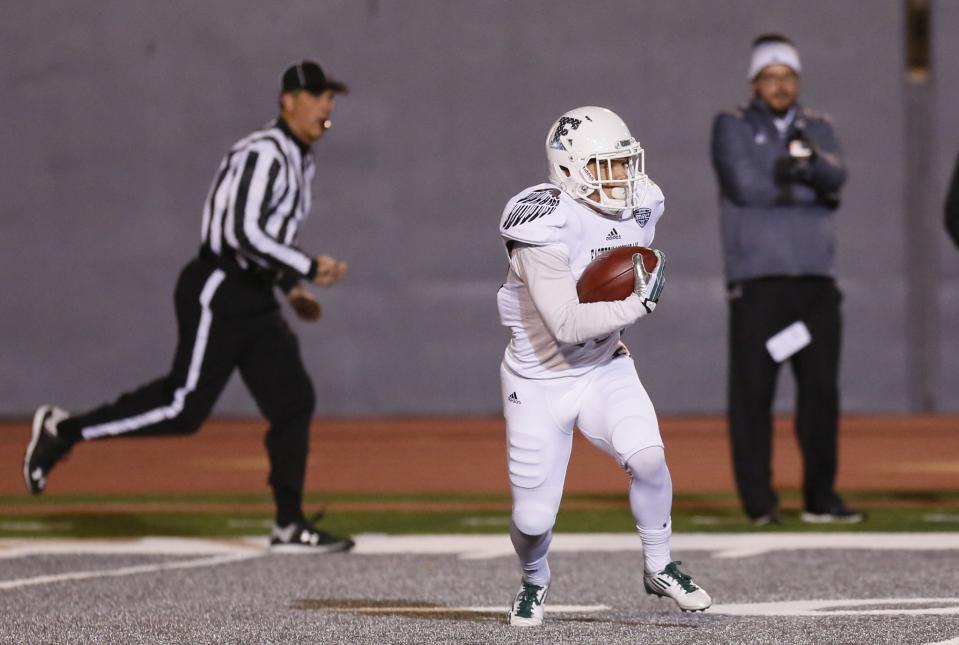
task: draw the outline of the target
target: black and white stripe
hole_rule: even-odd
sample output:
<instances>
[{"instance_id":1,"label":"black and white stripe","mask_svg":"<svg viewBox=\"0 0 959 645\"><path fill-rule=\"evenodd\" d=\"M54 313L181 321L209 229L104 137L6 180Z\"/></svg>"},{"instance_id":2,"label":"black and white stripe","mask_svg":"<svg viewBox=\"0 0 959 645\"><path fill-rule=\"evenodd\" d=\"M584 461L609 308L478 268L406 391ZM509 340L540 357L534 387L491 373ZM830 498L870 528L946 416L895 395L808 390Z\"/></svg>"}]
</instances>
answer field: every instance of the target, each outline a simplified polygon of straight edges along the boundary
<instances>
[{"instance_id":1,"label":"black and white stripe","mask_svg":"<svg viewBox=\"0 0 959 645\"><path fill-rule=\"evenodd\" d=\"M314 259L300 250L294 244L300 226L307 216L310 206L310 184L315 170L309 151L304 152L280 123L274 122L248 136L234 145L221 163L205 203L202 226L203 246L215 255L244 269L253 264L282 273L308 276Z\"/></svg>"},{"instance_id":2,"label":"black and white stripe","mask_svg":"<svg viewBox=\"0 0 959 645\"><path fill-rule=\"evenodd\" d=\"M200 293L200 314L190 354L191 358L187 372L185 382L178 384L170 403L124 418L82 428L82 437L86 440L129 433L179 416L183 410L187 396L196 390L207 349L210 332L213 321L212 300L227 274L218 269L211 273L205 282Z\"/></svg>"}]
</instances>

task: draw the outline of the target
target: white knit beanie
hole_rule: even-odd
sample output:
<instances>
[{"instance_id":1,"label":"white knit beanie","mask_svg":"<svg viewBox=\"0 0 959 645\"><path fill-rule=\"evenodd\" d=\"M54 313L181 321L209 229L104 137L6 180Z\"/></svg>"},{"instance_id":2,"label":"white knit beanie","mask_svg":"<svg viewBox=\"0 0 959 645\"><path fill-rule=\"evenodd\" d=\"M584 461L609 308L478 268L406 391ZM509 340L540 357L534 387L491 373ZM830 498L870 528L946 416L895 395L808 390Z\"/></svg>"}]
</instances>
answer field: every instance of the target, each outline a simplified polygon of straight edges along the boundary
<instances>
[{"instance_id":1,"label":"white knit beanie","mask_svg":"<svg viewBox=\"0 0 959 645\"><path fill-rule=\"evenodd\" d=\"M783 41L764 41L753 47L748 75L750 81L754 80L763 68L772 65L785 65L798 74L801 72L801 67L798 52L791 43Z\"/></svg>"}]
</instances>

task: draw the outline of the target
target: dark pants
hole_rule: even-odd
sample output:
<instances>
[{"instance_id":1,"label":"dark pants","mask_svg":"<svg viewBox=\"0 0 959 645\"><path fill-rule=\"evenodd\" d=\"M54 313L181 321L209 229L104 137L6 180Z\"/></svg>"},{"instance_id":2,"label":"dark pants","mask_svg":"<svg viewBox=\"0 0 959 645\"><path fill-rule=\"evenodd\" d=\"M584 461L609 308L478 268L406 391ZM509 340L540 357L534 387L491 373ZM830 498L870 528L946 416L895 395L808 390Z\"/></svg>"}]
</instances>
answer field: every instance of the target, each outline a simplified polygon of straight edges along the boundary
<instances>
[{"instance_id":1,"label":"dark pants","mask_svg":"<svg viewBox=\"0 0 959 645\"><path fill-rule=\"evenodd\" d=\"M797 320L804 321L813 341L789 359L795 379L797 392L795 428L803 459L803 497L806 510L824 513L840 502L834 488L837 467L837 443L839 408L838 375L841 328L840 306L841 294L832 278L772 278L747 281L733 285L730 292L729 401L729 424L736 484L745 512L753 518L766 514L778 506L778 498L772 487L772 408L779 367L765 348L766 340Z\"/></svg>"},{"instance_id":2,"label":"dark pants","mask_svg":"<svg viewBox=\"0 0 959 645\"><path fill-rule=\"evenodd\" d=\"M277 523L286 524L302 517L301 506L309 438L309 425L315 405L313 386L301 359L297 338L283 318L270 281L263 277L225 271L208 259L198 257L181 271L175 290L178 344L170 373L121 396L116 401L64 421L57 427L61 435L72 440L130 436L182 435L195 432L207 418L235 368L239 368L243 380L270 426L265 439L271 467L269 479L277 505Z\"/></svg>"}]
</instances>

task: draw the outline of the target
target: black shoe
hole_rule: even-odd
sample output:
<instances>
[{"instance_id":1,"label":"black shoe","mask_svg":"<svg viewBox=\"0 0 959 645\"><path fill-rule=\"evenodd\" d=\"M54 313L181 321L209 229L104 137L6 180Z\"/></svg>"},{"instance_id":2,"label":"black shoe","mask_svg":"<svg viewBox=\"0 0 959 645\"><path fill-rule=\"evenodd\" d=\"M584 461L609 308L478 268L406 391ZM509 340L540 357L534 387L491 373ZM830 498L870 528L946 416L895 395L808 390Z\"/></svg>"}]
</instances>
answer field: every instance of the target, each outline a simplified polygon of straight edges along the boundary
<instances>
[{"instance_id":1,"label":"black shoe","mask_svg":"<svg viewBox=\"0 0 959 645\"><path fill-rule=\"evenodd\" d=\"M866 518L866 513L859 511L850 509L840 502L831 508L824 510L804 510L800 517L803 522L816 524L835 523L851 524L863 522Z\"/></svg>"},{"instance_id":2,"label":"black shoe","mask_svg":"<svg viewBox=\"0 0 959 645\"><path fill-rule=\"evenodd\" d=\"M768 513L750 518L754 527L762 527L781 524L781 517L778 508L773 507Z\"/></svg>"},{"instance_id":3,"label":"black shoe","mask_svg":"<svg viewBox=\"0 0 959 645\"><path fill-rule=\"evenodd\" d=\"M350 537L337 537L315 527L311 521L304 519L281 527L275 524L271 532L270 551L276 553L316 554L349 551L356 544Z\"/></svg>"},{"instance_id":4,"label":"black shoe","mask_svg":"<svg viewBox=\"0 0 959 645\"><path fill-rule=\"evenodd\" d=\"M72 447L73 443L57 436L57 424L69 416L66 412L57 406L49 405L42 405L35 413L32 426L32 437L25 454L23 470L25 483L31 494L38 495L43 493L46 485L46 479L49 473L58 462L63 459Z\"/></svg>"}]
</instances>

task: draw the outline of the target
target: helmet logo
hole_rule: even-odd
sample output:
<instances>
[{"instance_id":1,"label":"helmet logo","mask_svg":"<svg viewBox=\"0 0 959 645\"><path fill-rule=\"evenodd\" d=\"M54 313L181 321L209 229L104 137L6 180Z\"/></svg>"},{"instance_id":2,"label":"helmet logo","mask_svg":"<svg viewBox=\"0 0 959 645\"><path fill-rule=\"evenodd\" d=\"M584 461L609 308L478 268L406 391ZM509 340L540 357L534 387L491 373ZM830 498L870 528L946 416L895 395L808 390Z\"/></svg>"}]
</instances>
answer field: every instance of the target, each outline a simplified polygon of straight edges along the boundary
<instances>
[{"instance_id":1,"label":"helmet logo","mask_svg":"<svg viewBox=\"0 0 959 645\"><path fill-rule=\"evenodd\" d=\"M564 148L561 141L561 137L570 133L566 126L570 126L573 130L577 130L582 121L579 119L565 116L560 118L550 143L550 147L556 149L563 150Z\"/></svg>"}]
</instances>

